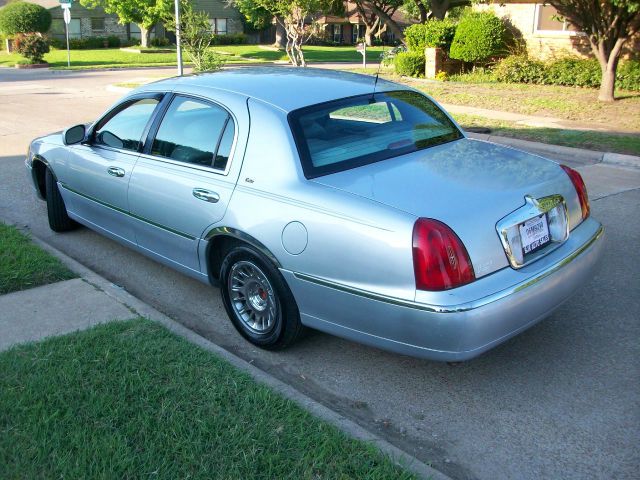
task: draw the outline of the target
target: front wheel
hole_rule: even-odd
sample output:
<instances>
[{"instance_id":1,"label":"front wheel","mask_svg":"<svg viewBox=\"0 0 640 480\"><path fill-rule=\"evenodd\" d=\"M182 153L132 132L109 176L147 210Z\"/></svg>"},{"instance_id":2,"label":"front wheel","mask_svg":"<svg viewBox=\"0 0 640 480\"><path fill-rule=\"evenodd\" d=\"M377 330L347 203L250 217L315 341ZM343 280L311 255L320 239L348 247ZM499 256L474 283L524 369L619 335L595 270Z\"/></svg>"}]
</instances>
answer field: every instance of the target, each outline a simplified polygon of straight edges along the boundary
<instances>
[{"instance_id":1,"label":"front wheel","mask_svg":"<svg viewBox=\"0 0 640 480\"><path fill-rule=\"evenodd\" d=\"M283 349L300 337L304 329L301 323L298 309L295 300L284 279L275 266L252 248L243 246L234 248L226 255L221 267L221 293L225 308L233 324L242 336L257 346L267 349Z\"/></svg>"},{"instance_id":2,"label":"front wheel","mask_svg":"<svg viewBox=\"0 0 640 480\"><path fill-rule=\"evenodd\" d=\"M51 229L56 232L62 232L72 230L79 225L68 216L65 204L60 192L55 177L47 167L45 174L46 200L49 225Z\"/></svg>"}]
</instances>

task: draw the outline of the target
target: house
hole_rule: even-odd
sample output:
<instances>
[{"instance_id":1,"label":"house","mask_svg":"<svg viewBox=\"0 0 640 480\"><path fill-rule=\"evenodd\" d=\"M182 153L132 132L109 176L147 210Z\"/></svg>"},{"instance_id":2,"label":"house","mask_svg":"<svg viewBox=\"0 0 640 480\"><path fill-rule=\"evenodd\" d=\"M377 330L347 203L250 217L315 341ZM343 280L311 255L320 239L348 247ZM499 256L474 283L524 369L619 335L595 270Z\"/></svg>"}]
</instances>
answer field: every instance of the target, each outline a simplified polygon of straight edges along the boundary
<instances>
[{"instance_id":1,"label":"house","mask_svg":"<svg viewBox=\"0 0 640 480\"><path fill-rule=\"evenodd\" d=\"M525 43L530 56L542 59L555 58L570 55L591 56L591 48L587 36L568 23L562 20L553 6L544 4L539 0L502 0L501 2L474 5L474 9L480 11L491 11L504 20ZM626 55L640 52L640 39L637 35L632 42L627 42L626 49Z\"/></svg>"},{"instance_id":2,"label":"house","mask_svg":"<svg viewBox=\"0 0 640 480\"><path fill-rule=\"evenodd\" d=\"M69 38L74 39L81 39L93 37L101 37L116 36L125 41L135 41L140 39L140 29L135 23L120 24L116 15L107 13L100 7L89 9L82 6L78 1L74 0L71 6L71 20L69 26ZM242 14L235 8L227 6L225 0L192 0L195 9L205 11L210 15L212 29L216 34L223 35L243 32ZM63 10L60 6L59 0L23 0L40 5L49 10L52 16L52 23L48 35L59 40L65 39L65 29L63 17ZM151 38L158 37L164 37L166 33L162 25L156 25L151 32ZM6 4L8 0L0 0L0 8Z\"/></svg>"},{"instance_id":3,"label":"house","mask_svg":"<svg viewBox=\"0 0 640 480\"><path fill-rule=\"evenodd\" d=\"M364 38L366 29L365 22L361 14L358 10L355 2L348 0L344 3L345 11L344 16L322 16L316 21L324 31L324 38L325 40L338 45L352 45ZM415 22L404 15L398 9L392 14L392 18L402 30L403 29ZM387 27L382 34L381 39L388 43L396 41L393 34ZM370 17L371 12L366 9L365 14Z\"/></svg>"}]
</instances>

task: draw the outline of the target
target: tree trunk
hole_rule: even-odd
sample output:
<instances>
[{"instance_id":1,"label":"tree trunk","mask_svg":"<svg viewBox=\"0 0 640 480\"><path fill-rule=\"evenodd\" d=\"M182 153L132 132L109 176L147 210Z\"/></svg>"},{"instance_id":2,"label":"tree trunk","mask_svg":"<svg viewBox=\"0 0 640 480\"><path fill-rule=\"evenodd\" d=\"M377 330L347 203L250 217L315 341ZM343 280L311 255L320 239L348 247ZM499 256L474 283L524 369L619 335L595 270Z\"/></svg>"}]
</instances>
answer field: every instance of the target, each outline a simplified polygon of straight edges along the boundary
<instances>
[{"instance_id":1,"label":"tree trunk","mask_svg":"<svg viewBox=\"0 0 640 480\"><path fill-rule=\"evenodd\" d=\"M428 11L425 5L422 1L423 0L414 0L414 2L419 11L420 21L420 23L424 23L427 21ZM433 0L432 1L431 3L433 3Z\"/></svg>"},{"instance_id":2,"label":"tree trunk","mask_svg":"<svg viewBox=\"0 0 640 480\"><path fill-rule=\"evenodd\" d=\"M606 68L602 73L601 85L598 96L598 100L606 102L612 102L615 100L614 96L615 84L615 79L616 71Z\"/></svg>"},{"instance_id":3,"label":"tree trunk","mask_svg":"<svg viewBox=\"0 0 640 480\"><path fill-rule=\"evenodd\" d=\"M404 43L404 34L402 30L396 22L386 12L379 8L373 3L368 3L369 7L394 34L396 38L400 41Z\"/></svg>"},{"instance_id":4,"label":"tree trunk","mask_svg":"<svg viewBox=\"0 0 640 480\"><path fill-rule=\"evenodd\" d=\"M275 28L275 42L274 46L278 48L286 48L287 40L287 36L285 28L283 24L284 20L280 17L276 17Z\"/></svg>"},{"instance_id":5,"label":"tree trunk","mask_svg":"<svg viewBox=\"0 0 640 480\"><path fill-rule=\"evenodd\" d=\"M449 0L431 0L431 12L433 17L440 20L443 20L449 8Z\"/></svg>"},{"instance_id":6,"label":"tree trunk","mask_svg":"<svg viewBox=\"0 0 640 480\"><path fill-rule=\"evenodd\" d=\"M613 45L609 42L603 40L596 42L594 38L589 38L591 46L593 52L600 64L602 73L600 90L598 96L598 101L613 102L615 99L614 95L615 89L616 72L623 46L626 41L626 38L618 38Z\"/></svg>"},{"instance_id":7,"label":"tree trunk","mask_svg":"<svg viewBox=\"0 0 640 480\"><path fill-rule=\"evenodd\" d=\"M364 40L366 45L368 46L372 46L373 44L373 29L370 30L368 27L365 29Z\"/></svg>"},{"instance_id":8,"label":"tree trunk","mask_svg":"<svg viewBox=\"0 0 640 480\"><path fill-rule=\"evenodd\" d=\"M147 48L149 47L150 39L150 33L151 28L147 28L142 25L138 25L140 29L141 41L141 47L143 48Z\"/></svg>"}]
</instances>

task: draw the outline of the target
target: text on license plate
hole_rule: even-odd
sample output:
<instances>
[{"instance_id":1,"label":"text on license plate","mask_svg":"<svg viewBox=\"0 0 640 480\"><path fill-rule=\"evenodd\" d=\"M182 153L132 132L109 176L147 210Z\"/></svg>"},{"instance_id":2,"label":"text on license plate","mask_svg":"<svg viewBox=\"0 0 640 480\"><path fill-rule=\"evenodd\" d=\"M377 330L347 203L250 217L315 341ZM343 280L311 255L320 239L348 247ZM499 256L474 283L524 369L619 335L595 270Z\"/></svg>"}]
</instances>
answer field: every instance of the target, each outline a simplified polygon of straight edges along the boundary
<instances>
[{"instance_id":1,"label":"text on license plate","mask_svg":"<svg viewBox=\"0 0 640 480\"><path fill-rule=\"evenodd\" d=\"M550 241L548 225L545 214L540 216L530 219L519 226L523 250L524 254L529 253L544 245Z\"/></svg>"}]
</instances>

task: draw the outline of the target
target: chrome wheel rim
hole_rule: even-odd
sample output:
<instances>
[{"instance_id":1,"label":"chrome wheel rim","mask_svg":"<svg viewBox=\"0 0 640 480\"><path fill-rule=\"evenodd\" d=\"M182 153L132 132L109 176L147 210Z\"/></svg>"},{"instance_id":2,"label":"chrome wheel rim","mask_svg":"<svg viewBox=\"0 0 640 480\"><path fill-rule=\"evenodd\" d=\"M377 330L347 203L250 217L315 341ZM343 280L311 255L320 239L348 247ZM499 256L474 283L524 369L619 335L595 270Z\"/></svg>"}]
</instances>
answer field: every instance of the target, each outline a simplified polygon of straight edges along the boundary
<instances>
[{"instance_id":1,"label":"chrome wheel rim","mask_svg":"<svg viewBox=\"0 0 640 480\"><path fill-rule=\"evenodd\" d=\"M251 331L258 334L265 334L274 328L278 314L278 299L270 282L260 268L250 261L239 261L233 265L228 278L228 283L231 305L237 318Z\"/></svg>"}]
</instances>

